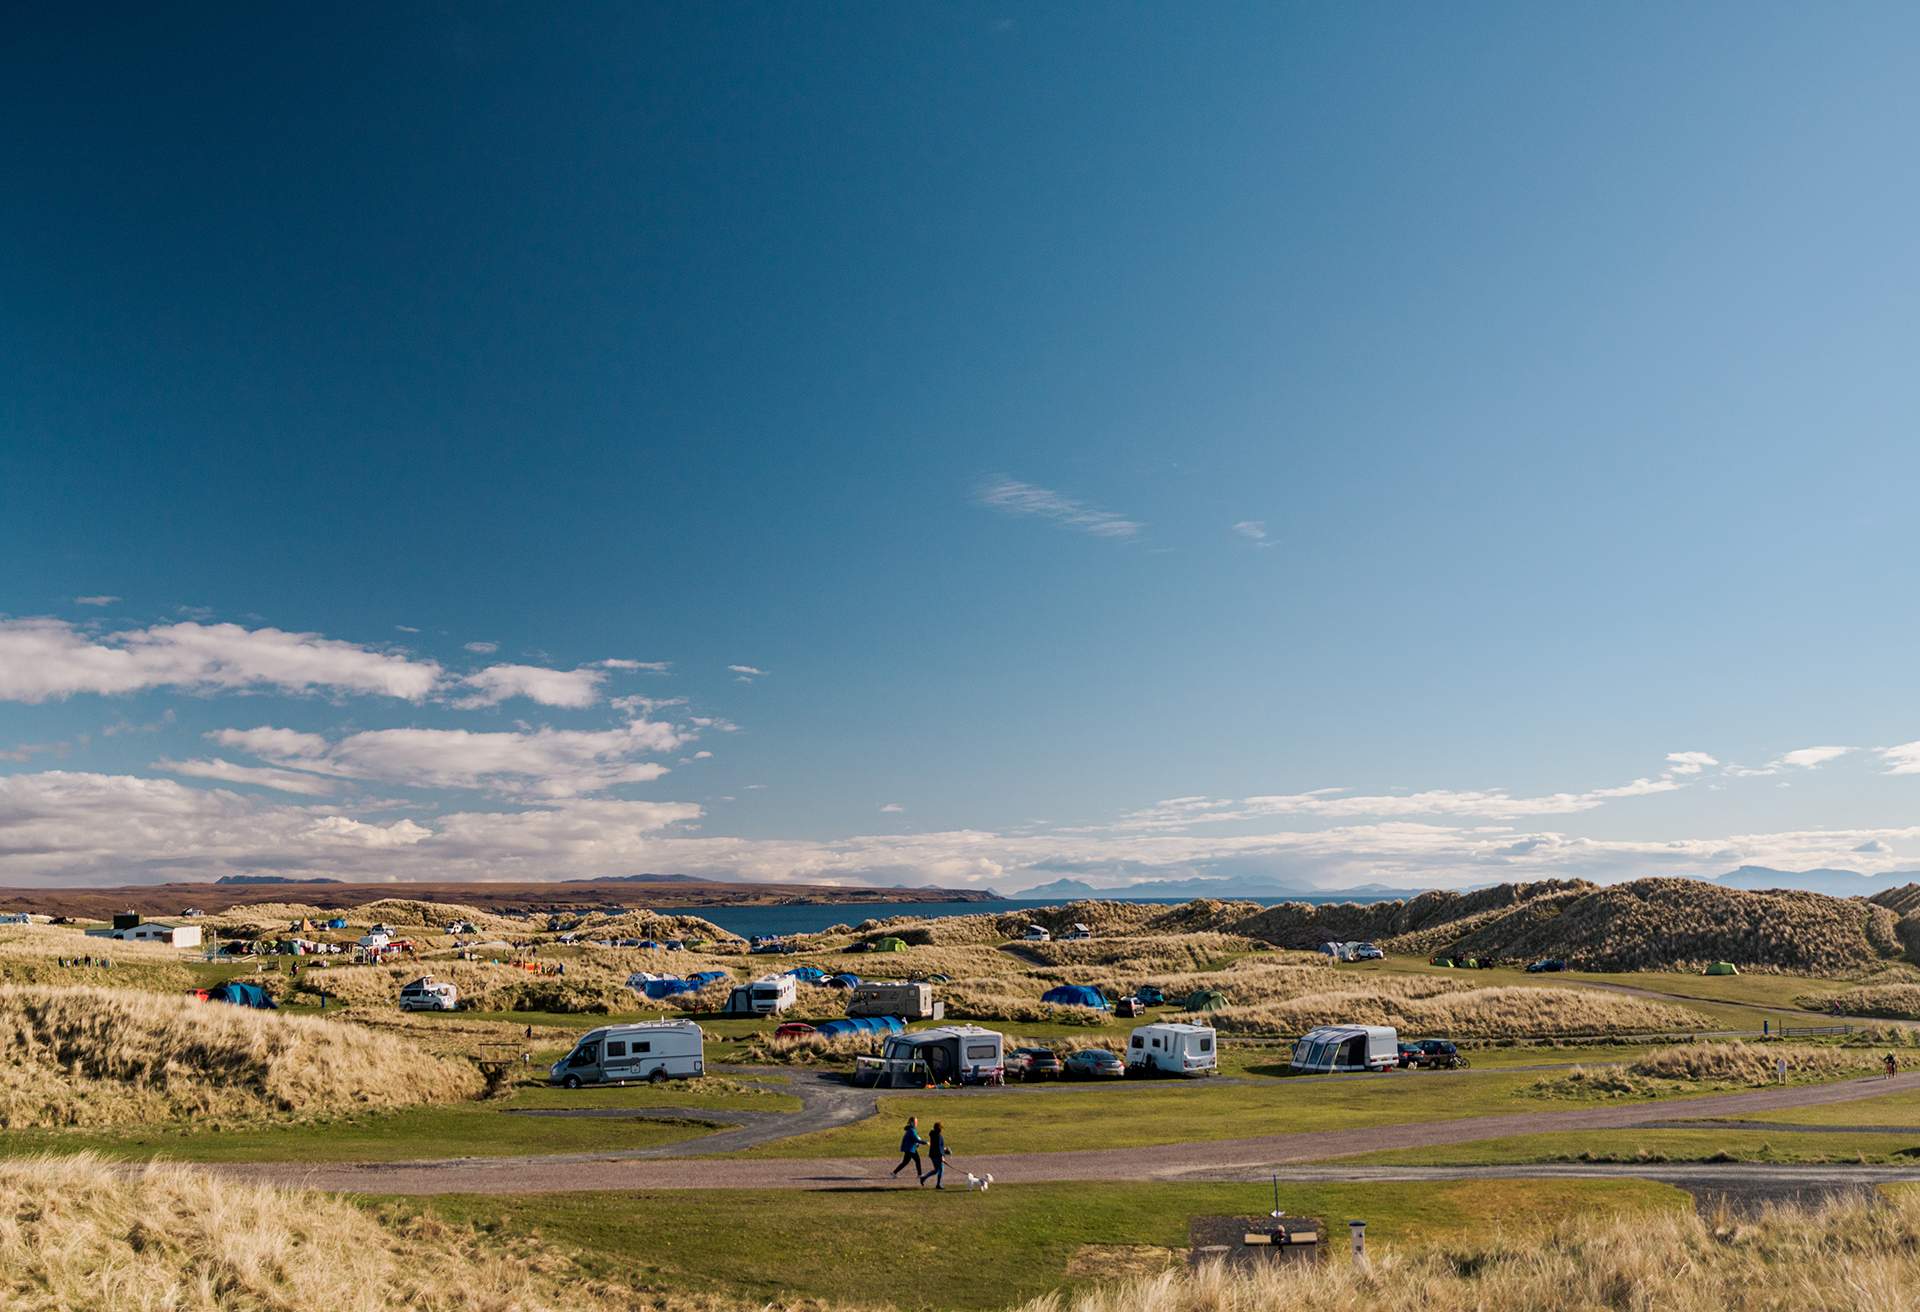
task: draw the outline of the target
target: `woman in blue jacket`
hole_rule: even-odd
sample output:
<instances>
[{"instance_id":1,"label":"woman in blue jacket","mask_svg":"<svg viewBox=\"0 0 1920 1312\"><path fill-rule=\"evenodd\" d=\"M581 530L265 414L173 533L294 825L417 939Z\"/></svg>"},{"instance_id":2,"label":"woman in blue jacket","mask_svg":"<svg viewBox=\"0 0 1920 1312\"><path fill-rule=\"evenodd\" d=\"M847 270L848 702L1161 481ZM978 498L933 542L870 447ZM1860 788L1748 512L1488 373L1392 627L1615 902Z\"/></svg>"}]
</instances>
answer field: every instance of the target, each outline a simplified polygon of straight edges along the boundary
<instances>
[{"instance_id":1,"label":"woman in blue jacket","mask_svg":"<svg viewBox=\"0 0 1920 1312\"><path fill-rule=\"evenodd\" d=\"M919 1149L925 1141L919 1133L917 1125L917 1117L910 1117L904 1129L900 1147L903 1155L900 1163L894 1168L892 1175L897 1176L899 1172L910 1164L915 1168L916 1176L921 1175L924 1170Z\"/></svg>"}]
</instances>

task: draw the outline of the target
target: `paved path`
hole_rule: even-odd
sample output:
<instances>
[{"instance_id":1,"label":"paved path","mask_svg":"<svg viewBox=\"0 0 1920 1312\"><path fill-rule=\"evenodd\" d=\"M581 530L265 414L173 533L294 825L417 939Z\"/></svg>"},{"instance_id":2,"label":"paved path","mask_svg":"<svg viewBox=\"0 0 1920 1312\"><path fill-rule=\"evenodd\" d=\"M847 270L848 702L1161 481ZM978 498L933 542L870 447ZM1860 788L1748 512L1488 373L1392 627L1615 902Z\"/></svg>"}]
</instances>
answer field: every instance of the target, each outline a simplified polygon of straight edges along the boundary
<instances>
[{"instance_id":1,"label":"paved path","mask_svg":"<svg viewBox=\"0 0 1920 1312\"><path fill-rule=\"evenodd\" d=\"M1782 1087L1664 1102L1506 1114L1327 1131L1107 1149L1081 1149L1042 1153L958 1156L955 1171L993 1174L1000 1181L1259 1179L1275 1168L1377 1152L1426 1148L1543 1133L1634 1128L1673 1121L1684 1110L1689 1119L1724 1120L1758 1112L1834 1104L1920 1089L1920 1072L1816 1085ZM302 1184L324 1189L396 1194L565 1192L589 1190L728 1188L810 1190L890 1187L891 1137L877 1134L872 1156L834 1159L721 1159L674 1156L690 1145L616 1152L390 1163L269 1163L222 1165L212 1169L238 1177ZM757 1126L697 1140L699 1151L714 1151L724 1134L750 1134ZM1630 1165L1617 1173L1649 1178L1652 1168ZM1489 1173L1512 1175L1530 1168L1499 1167ZM1343 1167L1342 1178L1354 1178L1359 1167ZM835 1113L847 1114L850 1098Z\"/></svg>"}]
</instances>

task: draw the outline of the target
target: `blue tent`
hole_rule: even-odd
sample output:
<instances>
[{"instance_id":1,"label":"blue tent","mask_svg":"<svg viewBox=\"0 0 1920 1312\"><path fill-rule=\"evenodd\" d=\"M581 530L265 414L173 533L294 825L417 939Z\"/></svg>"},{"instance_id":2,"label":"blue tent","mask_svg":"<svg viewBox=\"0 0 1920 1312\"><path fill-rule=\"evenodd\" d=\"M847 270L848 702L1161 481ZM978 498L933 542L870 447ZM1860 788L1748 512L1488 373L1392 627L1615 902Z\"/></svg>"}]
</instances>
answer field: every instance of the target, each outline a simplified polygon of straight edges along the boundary
<instances>
[{"instance_id":1,"label":"blue tent","mask_svg":"<svg viewBox=\"0 0 1920 1312\"><path fill-rule=\"evenodd\" d=\"M833 988L850 989L861 983L859 975L849 972L843 972L835 975L828 976L821 981L825 986Z\"/></svg>"},{"instance_id":2,"label":"blue tent","mask_svg":"<svg viewBox=\"0 0 1920 1312\"><path fill-rule=\"evenodd\" d=\"M208 1000L257 1009L277 1009L277 1004L260 985L239 981L229 981L217 985L208 990Z\"/></svg>"},{"instance_id":3,"label":"blue tent","mask_svg":"<svg viewBox=\"0 0 1920 1312\"><path fill-rule=\"evenodd\" d=\"M638 943L639 947L645 949L657 949L661 946L656 940L646 939Z\"/></svg>"},{"instance_id":4,"label":"blue tent","mask_svg":"<svg viewBox=\"0 0 1920 1312\"><path fill-rule=\"evenodd\" d=\"M696 991L699 986L688 980L670 977L643 981L641 987L644 996L650 999L660 999L681 993Z\"/></svg>"},{"instance_id":5,"label":"blue tent","mask_svg":"<svg viewBox=\"0 0 1920 1312\"><path fill-rule=\"evenodd\" d=\"M729 972L717 970L709 970L696 973L689 977L689 982L694 985L696 989L702 988L713 982L731 978Z\"/></svg>"},{"instance_id":6,"label":"blue tent","mask_svg":"<svg viewBox=\"0 0 1920 1312\"><path fill-rule=\"evenodd\" d=\"M905 1023L901 1018L886 1016L882 1017L860 1017L831 1020L820 1024L816 1029L816 1034L827 1037L869 1034L889 1034L905 1032Z\"/></svg>"},{"instance_id":7,"label":"blue tent","mask_svg":"<svg viewBox=\"0 0 1920 1312\"><path fill-rule=\"evenodd\" d=\"M809 965L803 965L789 970L783 973L799 982L812 983L818 983L826 978L826 973L820 967Z\"/></svg>"},{"instance_id":8,"label":"blue tent","mask_svg":"<svg viewBox=\"0 0 1920 1312\"><path fill-rule=\"evenodd\" d=\"M336 916L330 919L326 922L326 927L331 930L342 930L347 928L347 922L345 918Z\"/></svg>"},{"instance_id":9,"label":"blue tent","mask_svg":"<svg viewBox=\"0 0 1920 1312\"><path fill-rule=\"evenodd\" d=\"M1110 1008L1106 998L1096 988L1080 985L1062 985L1049 990L1043 994L1042 1001L1049 1004L1080 1006L1104 1010Z\"/></svg>"}]
</instances>

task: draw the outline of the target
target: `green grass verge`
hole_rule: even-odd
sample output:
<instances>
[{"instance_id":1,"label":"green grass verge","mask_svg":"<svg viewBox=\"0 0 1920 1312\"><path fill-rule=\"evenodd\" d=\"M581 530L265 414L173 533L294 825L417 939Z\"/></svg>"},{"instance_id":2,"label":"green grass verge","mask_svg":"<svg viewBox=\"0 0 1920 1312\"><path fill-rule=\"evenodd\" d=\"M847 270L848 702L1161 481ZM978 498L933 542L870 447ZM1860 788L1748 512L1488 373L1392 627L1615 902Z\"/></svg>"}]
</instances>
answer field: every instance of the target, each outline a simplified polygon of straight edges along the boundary
<instances>
[{"instance_id":1,"label":"green grass verge","mask_svg":"<svg viewBox=\"0 0 1920 1312\"><path fill-rule=\"evenodd\" d=\"M448 1197L392 1204L578 1249L592 1274L687 1292L710 1292L766 1301L810 1298L859 1304L888 1303L905 1309L1002 1308L1052 1290L1097 1281L1114 1270L1100 1246L1145 1245L1184 1248L1191 1215L1264 1214L1272 1204L1266 1184L1083 1183L999 1186L984 1194L961 1190L871 1189L770 1195L760 1191L687 1191ZM1690 1204L1682 1191L1644 1181L1471 1181L1434 1183L1290 1184L1282 1180L1282 1207L1329 1222L1332 1242L1344 1244L1347 1218L1366 1218L1373 1243L1421 1243L1498 1226L1511 1230L1536 1227L1582 1211L1626 1212L1684 1208Z\"/></svg>"},{"instance_id":2,"label":"green grass verge","mask_svg":"<svg viewBox=\"0 0 1920 1312\"><path fill-rule=\"evenodd\" d=\"M1621 1129L1532 1135L1421 1149L1396 1150L1341 1159L1358 1164L1459 1166L1510 1165L1564 1162L1676 1163L1705 1162L1913 1164L1920 1156L1920 1129L1913 1135L1771 1132L1765 1131Z\"/></svg>"}]
</instances>

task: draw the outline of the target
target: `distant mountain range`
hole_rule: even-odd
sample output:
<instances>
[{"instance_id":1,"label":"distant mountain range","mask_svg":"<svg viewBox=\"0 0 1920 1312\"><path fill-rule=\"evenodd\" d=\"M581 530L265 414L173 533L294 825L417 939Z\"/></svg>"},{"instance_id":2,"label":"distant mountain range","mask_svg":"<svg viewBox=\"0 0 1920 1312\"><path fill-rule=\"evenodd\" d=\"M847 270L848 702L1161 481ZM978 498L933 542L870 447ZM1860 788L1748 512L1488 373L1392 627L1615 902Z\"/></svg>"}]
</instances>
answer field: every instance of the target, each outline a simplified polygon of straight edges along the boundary
<instances>
[{"instance_id":1,"label":"distant mountain range","mask_svg":"<svg viewBox=\"0 0 1920 1312\"><path fill-rule=\"evenodd\" d=\"M222 886L236 886L298 884L339 884L339 880L321 877L296 878L276 875L229 875L220 877L213 882Z\"/></svg>"},{"instance_id":2,"label":"distant mountain range","mask_svg":"<svg viewBox=\"0 0 1920 1312\"><path fill-rule=\"evenodd\" d=\"M1015 893L1018 899L1107 899L1192 898L1237 899L1360 897L1369 899L1410 898L1423 891L1373 883L1336 889L1300 888L1267 878L1254 876L1145 881L1120 887L1099 888L1077 879L1061 879ZM1920 883L1920 869L1869 876L1850 870L1823 868L1795 872L1750 865L1716 876L1680 876L1739 890L1797 889L1842 897L1866 897L1911 883ZM1459 891L1488 886L1482 883Z\"/></svg>"}]
</instances>

